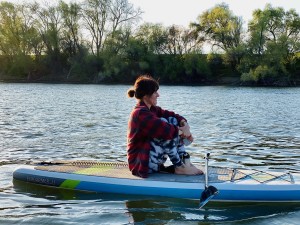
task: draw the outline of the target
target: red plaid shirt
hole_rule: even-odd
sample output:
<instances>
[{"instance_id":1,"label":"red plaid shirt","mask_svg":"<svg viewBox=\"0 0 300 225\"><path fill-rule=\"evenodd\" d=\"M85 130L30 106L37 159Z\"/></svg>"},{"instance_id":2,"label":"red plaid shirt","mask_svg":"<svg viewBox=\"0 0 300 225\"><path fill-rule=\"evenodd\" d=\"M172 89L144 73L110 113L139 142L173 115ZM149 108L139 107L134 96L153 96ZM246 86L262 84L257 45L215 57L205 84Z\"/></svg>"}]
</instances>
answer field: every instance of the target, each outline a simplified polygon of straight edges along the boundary
<instances>
[{"instance_id":1,"label":"red plaid shirt","mask_svg":"<svg viewBox=\"0 0 300 225\"><path fill-rule=\"evenodd\" d=\"M175 138L178 134L178 127L170 124L161 120L161 118L175 117L179 122L185 118L171 111L164 110L157 106L152 106L150 110L144 102L139 102L135 107L131 113L130 118L128 122L127 143L127 153L129 168L133 175L136 175L142 177L147 177L149 168L148 169L149 160L150 144L151 140L155 138L169 140Z\"/></svg>"}]
</instances>

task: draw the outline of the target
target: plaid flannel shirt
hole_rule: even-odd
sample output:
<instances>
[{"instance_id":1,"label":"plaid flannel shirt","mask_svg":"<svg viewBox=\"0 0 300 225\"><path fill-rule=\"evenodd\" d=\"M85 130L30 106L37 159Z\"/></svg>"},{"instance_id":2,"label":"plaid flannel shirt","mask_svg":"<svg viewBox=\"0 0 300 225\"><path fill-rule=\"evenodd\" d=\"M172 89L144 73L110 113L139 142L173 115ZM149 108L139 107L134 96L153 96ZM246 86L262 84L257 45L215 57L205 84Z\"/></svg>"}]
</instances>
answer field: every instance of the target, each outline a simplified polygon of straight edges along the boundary
<instances>
[{"instance_id":1,"label":"plaid flannel shirt","mask_svg":"<svg viewBox=\"0 0 300 225\"><path fill-rule=\"evenodd\" d=\"M135 107L131 113L130 118L128 122L127 143L127 153L129 168L133 175L136 175L144 178L148 176L149 153L151 148L150 143L153 138L168 140L175 138L178 134L178 127L163 121L159 118L175 117L179 122L185 118L171 111L164 110L157 106L153 106L149 109L144 102L139 102Z\"/></svg>"}]
</instances>

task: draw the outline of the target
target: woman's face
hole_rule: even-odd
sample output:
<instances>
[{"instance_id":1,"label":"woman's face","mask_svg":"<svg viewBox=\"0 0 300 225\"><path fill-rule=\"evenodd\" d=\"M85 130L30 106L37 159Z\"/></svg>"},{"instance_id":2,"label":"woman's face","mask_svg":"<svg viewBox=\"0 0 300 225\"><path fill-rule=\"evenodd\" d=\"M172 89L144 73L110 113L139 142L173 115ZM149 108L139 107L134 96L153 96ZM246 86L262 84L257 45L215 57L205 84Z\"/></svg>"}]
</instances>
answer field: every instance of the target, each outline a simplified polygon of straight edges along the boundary
<instances>
[{"instance_id":1,"label":"woman's face","mask_svg":"<svg viewBox=\"0 0 300 225\"><path fill-rule=\"evenodd\" d=\"M158 91L156 91L151 95L150 96L148 95L144 96L144 99L143 99L146 105L150 108L152 106L156 106L157 104L157 99L159 96L159 95Z\"/></svg>"}]
</instances>

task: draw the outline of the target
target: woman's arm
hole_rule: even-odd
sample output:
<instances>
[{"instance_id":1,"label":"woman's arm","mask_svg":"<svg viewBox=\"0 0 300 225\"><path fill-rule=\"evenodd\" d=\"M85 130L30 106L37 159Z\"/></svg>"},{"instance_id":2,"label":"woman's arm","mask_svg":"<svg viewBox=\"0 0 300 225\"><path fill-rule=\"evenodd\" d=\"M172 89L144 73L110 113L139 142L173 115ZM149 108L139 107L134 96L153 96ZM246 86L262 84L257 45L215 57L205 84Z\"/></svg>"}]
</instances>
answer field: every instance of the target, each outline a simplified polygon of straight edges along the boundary
<instances>
[{"instance_id":1,"label":"woman's arm","mask_svg":"<svg viewBox=\"0 0 300 225\"><path fill-rule=\"evenodd\" d=\"M154 107L152 108L154 109L150 109L154 111L156 115L160 118L162 117L168 119L170 117L174 117L178 120L176 121L180 121L179 124L179 126L183 126L181 124L183 121L187 122L187 121L184 117L180 115L175 113L175 112L167 110L165 110L158 106Z\"/></svg>"},{"instance_id":2,"label":"woman's arm","mask_svg":"<svg viewBox=\"0 0 300 225\"><path fill-rule=\"evenodd\" d=\"M140 132L144 132L144 136L148 137L152 139L155 138L169 140L174 138L179 135L178 134L179 130L177 126L170 124L169 123L164 121L158 116L154 113L152 112L148 109L140 109L138 117Z\"/></svg>"}]
</instances>

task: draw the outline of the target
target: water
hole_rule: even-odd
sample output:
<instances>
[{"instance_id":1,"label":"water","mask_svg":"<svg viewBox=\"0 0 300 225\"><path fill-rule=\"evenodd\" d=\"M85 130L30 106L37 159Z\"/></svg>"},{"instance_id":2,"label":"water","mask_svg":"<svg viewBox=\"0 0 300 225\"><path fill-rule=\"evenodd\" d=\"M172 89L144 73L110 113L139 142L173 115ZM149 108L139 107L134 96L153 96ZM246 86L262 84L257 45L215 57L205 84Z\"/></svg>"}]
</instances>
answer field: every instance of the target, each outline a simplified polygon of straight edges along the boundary
<instances>
[{"instance_id":1,"label":"water","mask_svg":"<svg viewBox=\"0 0 300 225\"><path fill-rule=\"evenodd\" d=\"M252 204L210 203L202 210L197 210L198 202L194 200L173 199L138 196L81 193L34 186L12 181L12 171L19 165L30 162L45 161L61 159L97 159L103 161L126 161L126 138L127 118L136 101L126 98L126 90L130 87L125 85L70 85L48 84L0 84L0 224L177 224L215 224L297 224L300 217L300 204L274 204L258 203ZM257 88L161 86L160 91L159 105L167 109L175 111L188 119L195 141L186 148L196 165L203 163L203 157L206 152L211 152L212 158L209 164L227 167L253 168L260 169L300 171L300 88Z\"/></svg>"}]
</instances>

